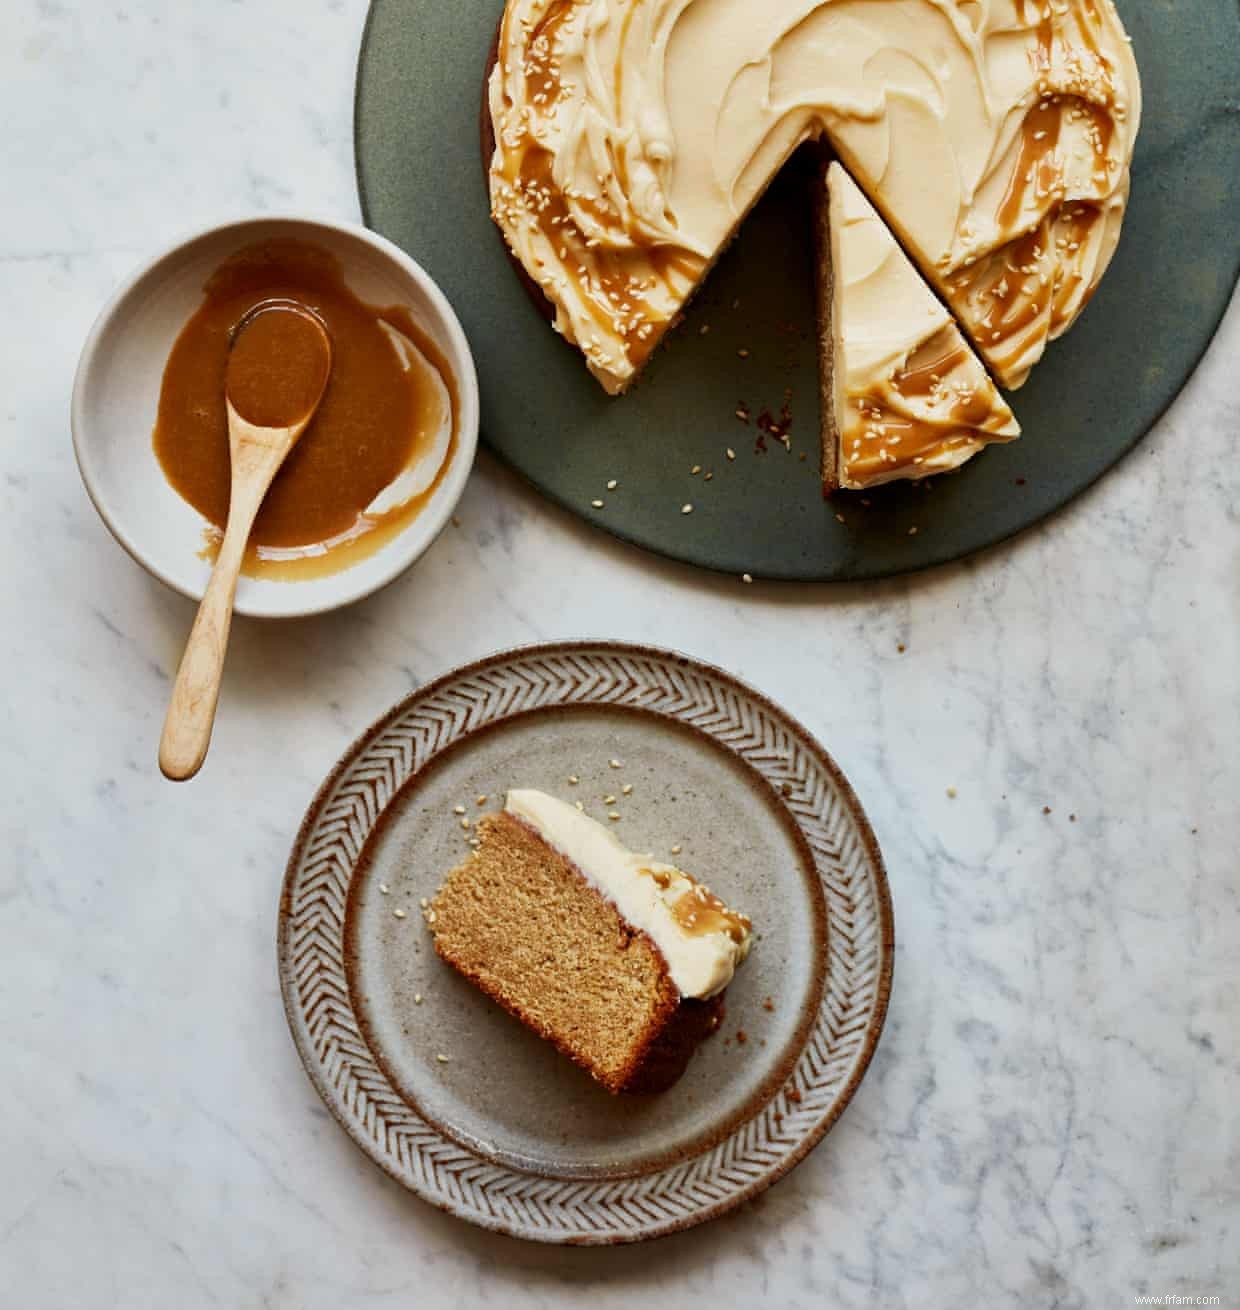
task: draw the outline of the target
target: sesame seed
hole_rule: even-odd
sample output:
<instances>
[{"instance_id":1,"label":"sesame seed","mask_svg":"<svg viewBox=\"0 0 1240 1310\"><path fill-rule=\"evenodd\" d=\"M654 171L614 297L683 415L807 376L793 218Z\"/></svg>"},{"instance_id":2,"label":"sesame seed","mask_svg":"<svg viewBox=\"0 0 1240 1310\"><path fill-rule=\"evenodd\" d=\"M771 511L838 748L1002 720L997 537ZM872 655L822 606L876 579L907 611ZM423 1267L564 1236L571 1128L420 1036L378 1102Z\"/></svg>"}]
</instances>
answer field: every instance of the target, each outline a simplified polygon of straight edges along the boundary
<instances>
[{"instance_id":1,"label":"sesame seed","mask_svg":"<svg viewBox=\"0 0 1240 1310\"><path fill-rule=\"evenodd\" d=\"M613 805L616 801L615 795L608 795L603 798L603 803L607 805Z\"/></svg>"},{"instance_id":2,"label":"sesame seed","mask_svg":"<svg viewBox=\"0 0 1240 1310\"><path fill-rule=\"evenodd\" d=\"M609 760L609 768L618 769L622 767L622 764L620 760L613 758Z\"/></svg>"},{"instance_id":3,"label":"sesame seed","mask_svg":"<svg viewBox=\"0 0 1240 1310\"><path fill-rule=\"evenodd\" d=\"M742 574L742 579L743 583L747 584L751 584L753 581L753 577L750 573L746 573Z\"/></svg>"},{"instance_id":4,"label":"sesame seed","mask_svg":"<svg viewBox=\"0 0 1240 1310\"><path fill-rule=\"evenodd\" d=\"M682 850L682 845L678 843L671 847L671 854L676 855L680 854Z\"/></svg>"},{"instance_id":5,"label":"sesame seed","mask_svg":"<svg viewBox=\"0 0 1240 1310\"><path fill-rule=\"evenodd\" d=\"M584 806L582 802L579 801L575 802L575 807L578 812L584 812Z\"/></svg>"},{"instance_id":6,"label":"sesame seed","mask_svg":"<svg viewBox=\"0 0 1240 1310\"><path fill-rule=\"evenodd\" d=\"M633 784L627 783L622 786L622 794L626 795L626 796L631 794L633 790Z\"/></svg>"},{"instance_id":7,"label":"sesame seed","mask_svg":"<svg viewBox=\"0 0 1240 1310\"><path fill-rule=\"evenodd\" d=\"M690 503L686 503L681 510L682 515L686 515L693 512L693 505Z\"/></svg>"},{"instance_id":8,"label":"sesame seed","mask_svg":"<svg viewBox=\"0 0 1240 1310\"><path fill-rule=\"evenodd\" d=\"M466 811L464 806L459 804L453 807L453 813L459 815L464 815Z\"/></svg>"},{"instance_id":9,"label":"sesame seed","mask_svg":"<svg viewBox=\"0 0 1240 1310\"><path fill-rule=\"evenodd\" d=\"M446 1063L450 1062L450 1057L443 1053L437 1053L436 1058L437 1062L446 1064Z\"/></svg>"},{"instance_id":10,"label":"sesame seed","mask_svg":"<svg viewBox=\"0 0 1240 1310\"><path fill-rule=\"evenodd\" d=\"M390 891L389 886L385 883L379 883L379 890L382 895L388 895Z\"/></svg>"},{"instance_id":11,"label":"sesame seed","mask_svg":"<svg viewBox=\"0 0 1240 1310\"><path fill-rule=\"evenodd\" d=\"M479 794L475 799L475 804L480 807L486 804L488 797L486 794Z\"/></svg>"},{"instance_id":12,"label":"sesame seed","mask_svg":"<svg viewBox=\"0 0 1240 1310\"><path fill-rule=\"evenodd\" d=\"M748 358L750 353L748 349L742 348L737 350L737 354L739 358L744 359Z\"/></svg>"},{"instance_id":13,"label":"sesame seed","mask_svg":"<svg viewBox=\"0 0 1240 1310\"><path fill-rule=\"evenodd\" d=\"M701 472L701 464L696 464L691 467L690 474L692 475L696 475Z\"/></svg>"},{"instance_id":14,"label":"sesame seed","mask_svg":"<svg viewBox=\"0 0 1240 1310\"><path fill-rule=\"evenodd\" d=\"M727 448L725 453L728 460L730 461L734 461L736 457L735 451L731 448ZM740 411L738 411L739 416Z\"/></svg>"},{"instance_id":15,"label":"sesame seed","mask_svg":"<svg viewBox=\"0 0 1240 1310\"><path fill-rule=\"evenodd\" d=\"M421 993L415 993L414 998L414 1005L421 1005L423 1001L423 997Z\"/></svg>"},{"instance_id":16,"label":"sesame seed","mask_svg":"<svg viewBox=\"0 0 1240 1310\"><path fill-rule=\"evenodd\" d=\"M699 329L699 335L707 335L710 330L710 324L703 324Z\"/></svg>"},{"instance_id":17,"label":"sesame seed","mask_svg":"<svg viewBox=\"0 0 1240 1310\"><path fill-rule=\"evenodd\" d=\"M617 488L618 484L617 480L613 478L606 483L606 490L614 490Z\"/></svg>"},{"instance_id":18,"label":"sesame seed","mask_svg":"<svg viewBox=\"0 0 1240 1310\"><path fill-rule=\"evenodd\" d=\"M704 481L708 482L713 479L713 472L707 472L704 476Z\"/></svg>"},{"instance_id":19,"label":"sesame seed","mask_svg":"<svg viewBox=\"0 0 1240 1310\"><path fill-rule=\"evenodd\" d=\"M419 902L420 906L424 910L428 908L429 902L426 897L422 897Z\"/></svg>"},{"instance_id":20,"label":"sesame seed","mask_svg":"<svg viewBox=\"0 0 1240 1310\"><path fill-rule=\"evenodd\" d=\"M600 499L594 499L590 502L593 508L600 509L604 507L604 502Z\"/></svg>"},{"instance_id":21,"label":"sesame seed","mask_svg":"<svg viewBox=\"0 0 1240 1310\"><path fill-rule=\"evenodd\" d=\"M460 820L460 827L464 830L468 830L471 825L470 818L466 817Z\"/></svg>"},{"instance_id":22,"label":"sesame seed","mask_svg":"<svg viewBox=\"0 0 1240 1310\"><path fill-rule=\"evenodd\" d=\"M580 778L576 775L571 775L567 778L570 785L578 785Z\"/></svg>"},{"instance_id":23,"label":"sesame seed","mask_svg":"<svg viewBox=\"0 0 1240 1310\"><path fill-rule=\"evenodd\" d=\"M407 918L406 912L403 908L398 908L393 911L394 918L401 919Z\"/></svg>"},{"instance_id":24,"label":"sesame seed","mask_svg":"<svg viewBox=\"0 0 1240 1310\"><path fill-rule=\"evenodd\" d=\"M909 527L907 535L912 536L916 535L918 532L918 528L915 524L914 526Z\"/></svg>"},{"instance_id":25,"label":"sesame seed","mask_svg":"<svg viewBox=\"0 0 1240 1310\"><path fill-rule=\"evenodd\" d=\"M953 785L946 788L946 796L951 799L955 799L957 795L957 790Z\"/></svg>"}]
</instances>

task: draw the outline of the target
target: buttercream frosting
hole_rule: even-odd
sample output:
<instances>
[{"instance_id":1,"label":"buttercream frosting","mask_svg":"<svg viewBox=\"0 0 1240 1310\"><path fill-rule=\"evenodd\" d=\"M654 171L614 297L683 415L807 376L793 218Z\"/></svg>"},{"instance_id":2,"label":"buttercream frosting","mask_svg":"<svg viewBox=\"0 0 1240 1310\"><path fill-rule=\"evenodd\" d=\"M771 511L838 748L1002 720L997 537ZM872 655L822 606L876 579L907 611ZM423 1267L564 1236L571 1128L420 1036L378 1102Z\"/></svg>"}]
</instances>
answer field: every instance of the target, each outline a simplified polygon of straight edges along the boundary
<instances>
[{"instance_id":1,"label":"buttercream frosting","mask_svg":"<svg viewBox=\"0 0 1240 1310\"><path fill-rule=\"evenodd\" d=\"M1129 166L1141 110L1137 67L1112 0L707 0L508 0L488 94L496 147L489 171L493 214L517 257L555 306L557 329L581 348L597 377L613 392L626 387L774 173L801 142L825 135L1006 385L1020 385L1050 339L1066 331L1093 293L1115 249L1128 194Z\"/></svg>"}]
</instances>

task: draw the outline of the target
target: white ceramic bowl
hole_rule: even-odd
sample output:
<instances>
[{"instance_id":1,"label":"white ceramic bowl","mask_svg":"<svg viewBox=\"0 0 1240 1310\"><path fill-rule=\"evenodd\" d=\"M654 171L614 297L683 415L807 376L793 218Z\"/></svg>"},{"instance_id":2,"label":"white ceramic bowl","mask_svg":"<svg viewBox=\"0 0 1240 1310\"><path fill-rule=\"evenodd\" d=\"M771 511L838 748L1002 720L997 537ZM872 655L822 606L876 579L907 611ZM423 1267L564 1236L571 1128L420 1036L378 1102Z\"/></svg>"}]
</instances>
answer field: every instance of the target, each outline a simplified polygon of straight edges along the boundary
<instances>
[{"instance_id":1,"label":"white ceramic bowl","mask_svg":"<svg viewBox=\"0 0 1240 1310\"><path fill-rule=\"evenodd\" d=\"M155 576L191 599L201 599L211 567L202 557L204 520L168 483L153 451L152 437L163 370L173 342L202 299L205 280L224 260L250 244L278 237L296 237L327 249L339 259L348 285L364 302L405 306L442 351L454 374L460 403L457 447L448 471L424 510L397 536L371 555L334 574L289 582L241 577L236 598L236 612L253 616L288 617L324 612L364 597L394 579L426 550L449 520L472 467L477 445L479 402L475 367L465 335L449 303L426 272L390 241L362 227L289 217L250 219L212 228L172 247L146 265L121 286L101 312L84 345L73 389L72 426L77 460L87 491L108 528L129 554Z\"/></svg>"}]
</instances>

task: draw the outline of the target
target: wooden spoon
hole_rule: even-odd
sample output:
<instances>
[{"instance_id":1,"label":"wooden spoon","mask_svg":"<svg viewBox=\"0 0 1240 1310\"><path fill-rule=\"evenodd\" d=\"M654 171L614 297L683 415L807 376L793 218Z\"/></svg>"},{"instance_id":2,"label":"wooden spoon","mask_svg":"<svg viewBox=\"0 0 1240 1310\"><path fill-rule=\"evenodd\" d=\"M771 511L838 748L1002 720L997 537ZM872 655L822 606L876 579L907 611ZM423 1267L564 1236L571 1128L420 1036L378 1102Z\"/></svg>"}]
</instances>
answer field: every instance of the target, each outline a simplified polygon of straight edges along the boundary
<instances>
[{"instance_id":1,"label":"wooden spoon","mask_svg":"<svg viewBox=\"0 0 1240 1310\"><path fill-rule=\"evenodd\" d=\"M267 300L254 307L234 329L225 380L231 471L229 512L224 537L181 661L163 729L159 753L160 770L170 780L185 780L197 773L207 753L215 715L239 572L255 518L275 475L316 412L332 369L332 344L324 323L307 307L291 300Z\"/></svg>"}]
</instances>

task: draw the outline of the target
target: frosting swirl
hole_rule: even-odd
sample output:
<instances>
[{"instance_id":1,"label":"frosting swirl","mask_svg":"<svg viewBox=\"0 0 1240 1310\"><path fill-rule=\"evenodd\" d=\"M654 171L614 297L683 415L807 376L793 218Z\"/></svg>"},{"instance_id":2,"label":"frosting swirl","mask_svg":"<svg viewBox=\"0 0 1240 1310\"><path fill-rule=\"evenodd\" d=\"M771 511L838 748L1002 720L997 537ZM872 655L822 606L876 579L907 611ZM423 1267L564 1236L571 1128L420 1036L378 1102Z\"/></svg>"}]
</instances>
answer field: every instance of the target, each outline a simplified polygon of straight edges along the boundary
<instances>
[{"instance_id":1,"label":"frosting swirl","mask_svg":"<svg viewBox=\"0 0 1240 1310\"><path fill-rule=\"evenodd\" d=\"M496 146L489 173L493 214L515 254L556 307L556 327L583 350L592 369L610 391L627 386L778 168L801 142L825 136L957 316L1002 382L1019 386L1049 340L1066 330L1088 301L1114 252L1127 199L1130 161L1141 110L1137 67L1112 0L765 0L508 0L488 92Z\"/></svg>"}]
</instances>

